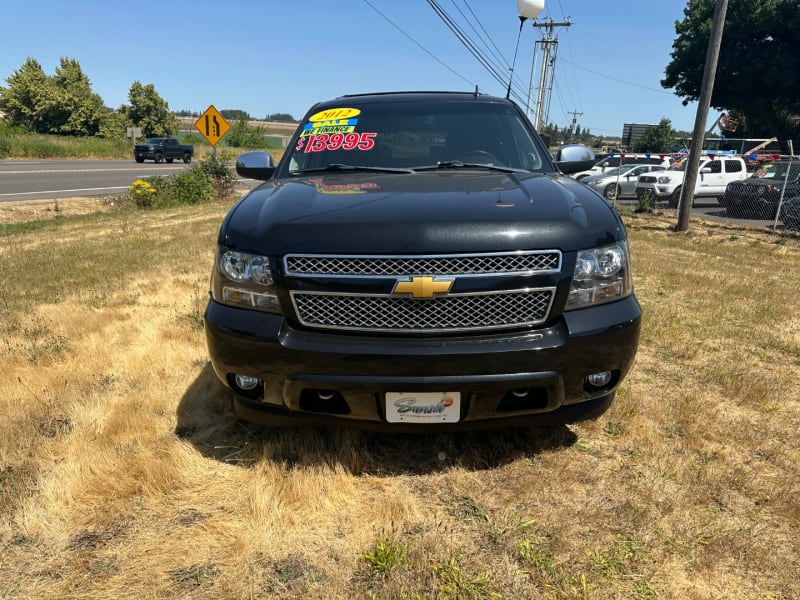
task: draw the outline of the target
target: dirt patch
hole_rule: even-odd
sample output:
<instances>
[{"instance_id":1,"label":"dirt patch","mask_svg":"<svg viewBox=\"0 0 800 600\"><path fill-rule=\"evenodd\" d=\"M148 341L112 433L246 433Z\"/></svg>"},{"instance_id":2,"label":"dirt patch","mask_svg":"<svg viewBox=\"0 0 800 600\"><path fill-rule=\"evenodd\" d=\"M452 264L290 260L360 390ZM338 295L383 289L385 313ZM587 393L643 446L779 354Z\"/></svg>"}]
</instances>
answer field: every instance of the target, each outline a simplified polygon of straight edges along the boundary
<instances>
[{"instance_id":1,"label":"dirt patch","mask_svg":"<svg viewBox=\"0 0 800 600\"><path fill-rule=\"evenodd\" d=\"M69 198L47 199L12 201L0 203L0 224L8 224L40 220L44 220L67 216L80 215L97 212L111 211L117 203L114 197L71 197Z\"/></svg>"}]
</instances>

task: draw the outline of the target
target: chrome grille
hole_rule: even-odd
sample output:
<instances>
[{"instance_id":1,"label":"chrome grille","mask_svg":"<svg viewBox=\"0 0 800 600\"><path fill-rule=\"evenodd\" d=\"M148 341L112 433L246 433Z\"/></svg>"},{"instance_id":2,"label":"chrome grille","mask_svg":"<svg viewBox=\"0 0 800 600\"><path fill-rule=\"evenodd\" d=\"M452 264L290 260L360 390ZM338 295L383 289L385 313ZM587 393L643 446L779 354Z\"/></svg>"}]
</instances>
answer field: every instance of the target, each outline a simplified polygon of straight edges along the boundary
<instances>
[{"instance_id":1,"label":"chrome grille","mask_svg":"<svg viewBox=\"0 0 800 600\"><path fill-rule=\"evenodd\" d=\"M357 256L287 255L284 260L286 276L369 277L391 277L433 274L444 276L495 275L550 273L561 271L561 252L557 250L512 253L497 253L474 255L388 256Z\"/></svg>"},{"instance_id":2,"label":"chrome grille","mask_svg":"<svg viewBox=\"0 0 800 600\"><path fill-rule=\"evenodd\" d=\"M413 333L478 330L518 327L538 324L546 320L555 292L554 288L467 295L453 295L424 300L378 295L348 295L329 293L292 292L292 297L298 317L304 325L317 328L382 332Z\"/></svg>"}]
</instances>

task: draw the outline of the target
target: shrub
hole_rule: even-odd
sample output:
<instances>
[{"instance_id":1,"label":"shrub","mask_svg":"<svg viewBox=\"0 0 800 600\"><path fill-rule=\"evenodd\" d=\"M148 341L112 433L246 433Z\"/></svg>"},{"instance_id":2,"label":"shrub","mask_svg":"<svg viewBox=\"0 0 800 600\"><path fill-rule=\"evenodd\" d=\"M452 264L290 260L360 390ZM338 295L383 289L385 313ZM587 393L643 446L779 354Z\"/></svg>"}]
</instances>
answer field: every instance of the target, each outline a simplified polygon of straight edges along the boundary
<instances>
[{"instance_id":1,"label":"shrub","mask_svg":"<svg viewBox=\"0 0 800 600\"><path fill-rule=\"evenodd\" d=\"M220 199L228 196L233 193L235 185L235 177L233 172L224 160L218 159L216 155L212 154L208 160L200 162L196 167L210 179L214 188L215 196Z\"/></svg>"},{"instance_id":2,"label":"shrub","mask_svg":"<svg viewBox=\"0 0 800 600\"><path fill-rule=\"evenodd\" d=\"M140 179L133 182L129 188L128 192L128 196L138 207L148 207L153 205L153 198L157 191L153 184L149 181Z\"/></svg>"},{"instance_id":3,"label":"shrub","mask_svg":"<svg viewBox=\"0 0 800 600\"><path fill-rule=\"evenodd\" d=\"M169 184L165 192L165 206L170 206L188 204L190 205L210 201L214 199L214 188L210 178L202 170L195 166L189 170L178 173L169 180Z\"/></svg>"},{"instance_id":4,"label":"shrub","mask_svg":"<svg viewBox=\"0 0 800 600\"><path fill-rule=\"evenodd\" d=\"M647 212L652 212L655 204L655 199L652 190L646 188L643 193L638 198L637 202L637 206L634 212L638 213Z\"/></svg>"},{"instance_id":5,"label":"shrub","mask_svg":"<svg viewBox=\"0 0 800 600\"><path fill-rule=\"evenodd\" d=\"M225 198L233 193L235 181L233 173L225 163L212 156L210 160L193 164L191 168L169 177L154 176L134 181L129 188L127 196L138 208L159 208L202 203Z\"/></svg>"}]
</instances>

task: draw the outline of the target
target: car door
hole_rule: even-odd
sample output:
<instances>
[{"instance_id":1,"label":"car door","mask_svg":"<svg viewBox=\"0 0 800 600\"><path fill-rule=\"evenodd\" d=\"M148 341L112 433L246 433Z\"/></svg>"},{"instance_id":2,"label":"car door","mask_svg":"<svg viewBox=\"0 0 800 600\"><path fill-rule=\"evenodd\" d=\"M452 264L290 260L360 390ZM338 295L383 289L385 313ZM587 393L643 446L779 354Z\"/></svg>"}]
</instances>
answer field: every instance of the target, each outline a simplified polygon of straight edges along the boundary
<instances>
[{"instance_id":1,"label":"car door","mask_svg":"<svg viewBox=\"0 0 800 600\"><path fill-rule=\"evenodd\" d=\"M746 178L747 174L743 162L740 160L725 160L723 165L725 173L724 178L722 182L721 189L718 193L718 195L724 195L727 184L734 181Z\"/></svg>"},{"instance_id":2,"label":"car door","mask_svg":"<svg viewBox=\"0 0 800 600\"><path fill-rule=\"evenodd\" d=\"M695 191L695 195L708 196L724 193L726 183L724 178L722 160L712 160L700 166Z\"/></svg>"},{"instance_id":3,"label":"car door","mask_svg":"<svg viewBox=\"0 0 800 600\"><path fill-rule=\"evenodd\" d=\"M620 177L619 183L621 196L626 197L635 196L635 187L639 176L650 171L650 166L646 165L641 165L633 168Z\"/></svg>"}]
</instances>

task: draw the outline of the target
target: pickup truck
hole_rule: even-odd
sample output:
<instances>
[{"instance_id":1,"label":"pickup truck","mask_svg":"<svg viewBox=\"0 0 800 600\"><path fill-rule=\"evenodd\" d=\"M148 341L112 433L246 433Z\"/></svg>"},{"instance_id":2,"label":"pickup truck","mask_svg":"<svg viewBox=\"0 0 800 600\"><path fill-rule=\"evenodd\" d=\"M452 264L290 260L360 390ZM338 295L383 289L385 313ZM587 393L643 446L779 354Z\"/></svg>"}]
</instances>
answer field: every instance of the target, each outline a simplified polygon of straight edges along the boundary
<instances>
[{"instance_id":1,"label":"pickup truck","mask_svg":"<svg viewBox=\"0 0 800 600\"><path fill-rule=\"evenodd\" d=\"M462 92L396 92L345 96L316 104L302 120L277 166L267 152L247 152L236 159L237 174L263 182L234 205L222 222L216 244L204 327L213 370L230 393L236 415L246 420L280 426L349 427L400 432L509 427L563 423L595 418L605 411L635 360L642 312L633 292L627 236L620 215L595 191L566 175L590 168L595 156L586 146L564 145L554 159L519 106L509 99Z\"/></svg>"},{"instance_id":2,"label":"pickup truck","mask_svg":"<svg viewBox=\"0 0 800 600\"><path fill-rule=\"evenodd\" d=\"M800 163L793 160L780 160L763 163L755 173L750 178L730 183L727 187L725 193L719 200L720 205L725 207L727 215L733 217L749 217L757 219L774 219L782 203L792 198L800 197Z\"/></svg>"},{"instance_id":3,"label":"pickup truck","mask_svg":"<svg viewBox=\"0 0 800 600\"><path fill-rule=\"evenodd\" d=\"M171 163L176 159L182 159L184 163L190 163L192 159L194 150L192 145L187 145L179 144L177 139L173 138L168 138L158 137L148 139L144 143L135 145L134 150L134 157L137 163L141 163L147 160L153 160L157 163L161 163L165 161Z\"/></svg>"},{"instance_id":4,"label":"pickup truck","mask_svg":"<svg viewBox=\"0 0 800 600\"><path fill-rule=\"evenodd\" d=\"M694 197L720 197L724 195L728 183L744 179L749 176L744 159L738 156L716 156L701 158L698 168L698 175L695 188ZM637 198L642 199L644 195L649 193L655 201L667 201L669 207L677 207L679 201L688 159L661 172L647 174L639 176L635 188Z\"/></svg>"}]
</instances>

